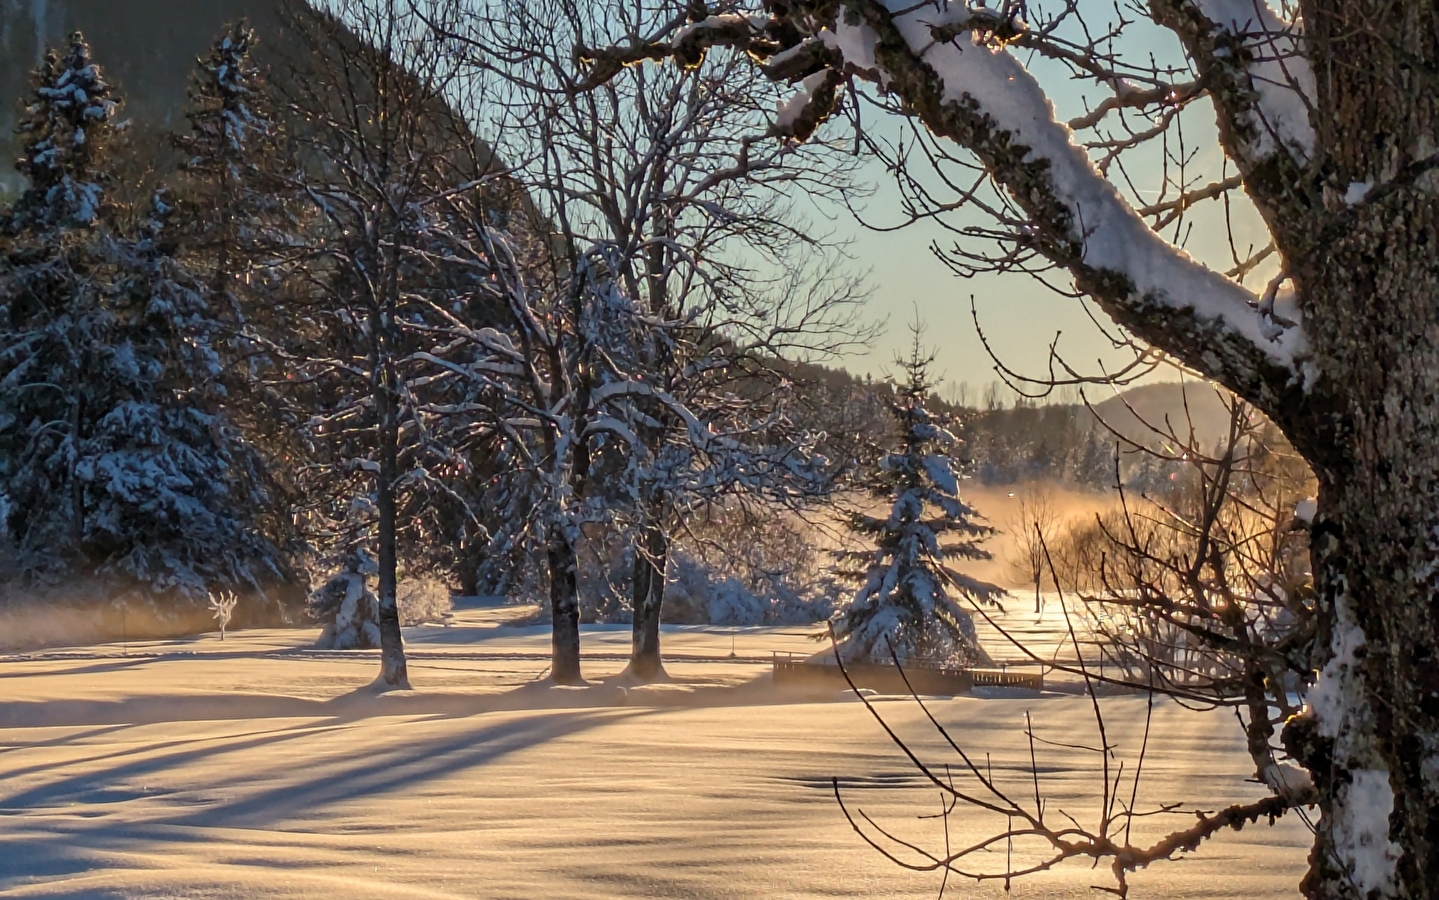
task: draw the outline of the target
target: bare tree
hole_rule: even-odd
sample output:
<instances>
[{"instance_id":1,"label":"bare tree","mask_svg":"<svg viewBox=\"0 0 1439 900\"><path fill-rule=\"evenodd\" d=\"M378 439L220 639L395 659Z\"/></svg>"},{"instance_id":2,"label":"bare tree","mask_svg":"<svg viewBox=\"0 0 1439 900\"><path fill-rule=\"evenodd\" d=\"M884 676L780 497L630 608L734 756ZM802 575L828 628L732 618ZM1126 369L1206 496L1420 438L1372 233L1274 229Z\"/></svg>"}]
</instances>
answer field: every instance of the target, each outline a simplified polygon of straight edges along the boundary
<instances>
[{"instance_id":1,"label":"bare tree","mask_svg":"<svg viewBox=\"0 0 1439 900\"><path fill-rule=\"evenodd\" d=\"M434 368L426 351L435 326L434 308L457 292L430 253L436 217L450 194L481 188L487 170L468 128L448 103L457 68L405 3L394 0L348 0L322 12L306 8L292 13L302 55L294 61L296 70L277 84L294 151L291 168L276 175L281 187L304 211L268 265L285 273L285 291L270 300L295 305L292 333L268 336L272 350L291 361L282 375L310 413L306 427L313 441L329 449L309 469L311 486L320 478L327 489L311 491L310 519L324 528L319 536L343 556L364 540L377 542L378 618L382 665L378 684L392 689L409 686L396 595L402 526L419 527L425 520L423 503L402 521L401 504L438 485L437 470L459 468L457 435L446 430L458 410L425 393Z\"/></svg>"},{"instance_id":2,"label":"bare tree","mask_svg":"<svg viewBox=\"0 0 1439 900\"><path fill-rule=\"evenodd\" d=\"M1006 526L1012 539L1008 560L1013 570L1034 586L1036 615L1043 611L1042 588L1046 570L1045 547L1054 543L1059 523L1059 515L1054 503L1052 487L1046 484L1031 482L1020 487L1014 494L1014 506L1006 520Z\"/></svg>"},{"instance_id":3,"label":"bare tree","mask_svg":"<svg viewBox=\"0 0 1439 900\"><path fill-rule=\"evenodd\" d=\"M1305 891L1310 898L1432 897L1439 871L1439 781L1433 775L1439 723L1428 676L1439 631L1435 610L1439 473L1434 448L1439 437L1439 358L1432 342L1413 339L1436 328L1439 224L1434 188L1439 12L1425 2L1302 0L1278 10L1251 0L1156 0L1131 6L981 7L941 0L773 0L756 6L695 4L692 16L614 49L591 51L593 81L602 83L630 61L669 58L692 65L717 45L745 50L772 79L802 81L792 135L803 138L867 83L885 91L878 104L910 114L923 128L917 150L899 162L917 213L941 215L964 203L989 217L989 224L953 226L960 240L947 256L962 273L985 268L1060 274L1060 289L1087 296L1134 335L1229 388L1273 420L1318 477L1317 513L1309 524L1317 627L1291 651L1320 689L1284 729L1284 744L1313 777L1321 813ZM1178 247L1197 205L1212 199L1233 208L1250 202L1270 240L1232 248L1232 265L1209 269ZM1063 122L1022 57L1042 57L1090 85L1091 107ZM1221 171L1202 173L1188 149L1202 107L1214 109ZM1128 181L1126 161L1147 148L1162 160L1162 191L1142 199ZM1183 48L1170 62L1128 52L1148 28ZM1267 261L1278 268L1269 286L1251 290L1243 282ZM1276 794L1274 810L1290 808L1293 798Z\"/></svg>"},{"instance_id":4,"label":"bare tree","mask_svg":"<svg viewBox=\"0 0 1439 900\"><path fill-rule=\"evenodd\" d=\"M589 247L603 244L619 288L645 317L669 325L637 332L625 364L709 422L733 417L735 393L745 394L758 423L785 399L775 363L784 356L823 356L869 336L853 313L863 294L858 280L835 271L839 259L832 240L796 213L787 195L797 189L838 200L851 187L849 158L821 141L797 148L768 140L781 92L741 60L725 59L687 69L632 68L595 91L584 91L572 63L575 44L608 42L647 32L673 19L677 3L489 1L454 5L450 26L435 27L467 52L474 76L494 85L487 107L474 110L527 196L534 227L552 232L550 267L570 273ZM646 680L661 675L658 626L671 533L692 497L691 461L683 461L687 424L652 398L630 397L635 433L652 463L624 470L625 485L589 485L596 493L625 493L634 541L632 591L634 622L631 673ZM703 478L706 494L722 487Z\"/></svg>"}]
</instances>

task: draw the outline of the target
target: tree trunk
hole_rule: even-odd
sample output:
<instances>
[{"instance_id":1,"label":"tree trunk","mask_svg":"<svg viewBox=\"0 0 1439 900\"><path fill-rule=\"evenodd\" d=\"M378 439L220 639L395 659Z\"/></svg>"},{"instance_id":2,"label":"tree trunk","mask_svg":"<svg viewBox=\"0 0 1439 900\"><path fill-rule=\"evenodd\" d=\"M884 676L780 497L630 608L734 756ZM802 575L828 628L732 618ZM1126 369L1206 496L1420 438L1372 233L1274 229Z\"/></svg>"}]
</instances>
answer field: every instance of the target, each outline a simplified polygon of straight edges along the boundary
<instances>
[{"instance_id":1,"label":"tree trunk","mask_svg":"<svg viewBox=\"0 0 1439 900\"><path fill-rule=\"evenodd\" d=\"M397 604L397 519L395 490L398 474L398 418L392 362L387 359L382 364L377 401L380 416L379 439L380 470L378 475L379 553L378 627L380 631L382 668L379 682L385 689L410 689Z\"/></svg>"},{"instance_id":2,"label":"tree trunk","mask_svg":"<svg viewBox=\"0 0 1439 900\"><path fill-rule=\"evenodd\" d=\"M628 669L630 674L642 681L655 681L665 676L660 650L660 626L668 546L667 538L659 516L647 515L641 529L640 539L636 542L634 566L632 654Z\"/></svg>"},{"instance_id":3,"label":"tree trunk","mask_svg":"<svg viewBox=\"0 0 1439 900\"><path fill-rule=\"evenodd\" d=\"M480 572L485 560L485 553L488 543L477 539L475 535L468 533L468 529L461 547L458 571L461 593L465 596L477 596L481 594Z\"/></svg>"},{"instance_id":4,"label":"tree trunk","mask_svg":"<svg viewBox=\"0 0 1439 900\"><path fill-rule=\"evenodd\" d=\"M579 608L577 593L577 555L573 540L561 523L552 528L547 547L550 576L550 591L552 622L552 677L555 684L580 685L585 683L581 673L580 657Z\"/></svg>"},{"instance_id":5,"label":"tree trunk","mask_svg":"<svg viewBox=\"0 0 1439 900\"><path fill-rule=\"evenodd\" d=\"M1314 467L1320 483L1319 510L1310 531L1319 626L1315 666L1322 673L1309 696L1308 714L1291 721L1283 733L1286 745L1314 776L1322 810L1304 893L1315 900L1439 897L1439 452L1439 206L1431 190L1397 191L1354 209L1355 222L1290 267L1309 301L1304 314L1321 377L1310 396L1309 429L1286 429Z\"/></svg>"},{"instance_id":6,"label":"tree trunk","mask_svg":"<svg viewBox=\"0 0 1439 900\"><path fill-rule=\"evenodd\" d=\"M68 471L71 509L71 536L74 552L77 558L83 558L85 527L84 487L77 474L82 448L81 435L84 411L84 399L80 392L80 378L85 373L81 373L76 379L74 390L76 395L70 410L70 430L71 458Z\"/></svg>"}]
</instances>

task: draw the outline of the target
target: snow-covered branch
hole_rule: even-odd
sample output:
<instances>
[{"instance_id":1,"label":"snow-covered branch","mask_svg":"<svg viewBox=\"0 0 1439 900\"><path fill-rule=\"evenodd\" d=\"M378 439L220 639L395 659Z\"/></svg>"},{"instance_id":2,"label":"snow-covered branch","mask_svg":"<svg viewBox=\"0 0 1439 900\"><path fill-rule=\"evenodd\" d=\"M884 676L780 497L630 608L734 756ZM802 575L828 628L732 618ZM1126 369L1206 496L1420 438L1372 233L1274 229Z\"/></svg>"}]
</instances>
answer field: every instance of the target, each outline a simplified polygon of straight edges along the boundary
<instances>
[{"instance_id":1,"label":"snow-covered branch","mask_svg":"<svg viewBox=\"0 0 1439 900\"><path fill-rule=\"evenodd\" d=\"M654 56L658 48L691 53L700 33L708 44L727 44L747 51L764 65L802 53L815 64L869 81L901 99L934 135L956 142L979 157L988 173L1028 218L1019 240L1070 272L1078 287L1139 336L1271 410L1304 389L1308 381L1308 341L1297 317L1278 324L1260 309L1260 297L1220 273L1212 271L1156 233L1094 165L1037 82L1007 45L1025 39L1028 27L1015 16L999 22L992 11L957 3L914 3L907 0L857 0L839 10L824 4L794 4L768 17L734 16L683 32L683 44L660 40L646 46L591 53L600 73L612 61ZM1264 147L1306 147L1303 121L1285 101L1289 82L1268 78L1264 114L1280 139ZM1282 52L1265 57L1275 65L1289 65ZM810 49L818 41L825 53Z\"/></svg>"}]
</instances>

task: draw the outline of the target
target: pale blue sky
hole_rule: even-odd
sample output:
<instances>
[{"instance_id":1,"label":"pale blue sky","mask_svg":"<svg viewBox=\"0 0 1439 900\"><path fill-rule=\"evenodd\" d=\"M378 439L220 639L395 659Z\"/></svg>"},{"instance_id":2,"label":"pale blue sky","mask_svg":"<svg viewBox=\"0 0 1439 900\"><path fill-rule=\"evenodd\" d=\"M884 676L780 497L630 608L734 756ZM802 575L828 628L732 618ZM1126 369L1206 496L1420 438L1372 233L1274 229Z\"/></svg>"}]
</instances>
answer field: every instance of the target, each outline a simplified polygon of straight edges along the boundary
<instances>
[{"instance_id":1,"label":"pale blue sky","mask_svg":"<svg viewBox=\"0 0 1439 900\"><path fill-rule=\"evenodd\" d=\"M1050 343L1061 333L1059 348L1071 365L1099 375L1101 358L1111 367L1131 359L1127 351L1116 352L1085 314L1080 301L1055 294L1025 274L989 275L966 279L959 278L929 251L933 241L949 247L955 238L935 223L923 223L890 233L870 231L843 213L834 220L837 231L851 239L856 265L871 272L872 313L889 319L889 327L870 352L846 358L842 364L851 370L879 375L889 368L896 352L909 345L908 328L917 311L928 327L926 341L937 349L939 369L944 379L970 382L977 390L997 377L976 332L970 309L970 295L975 296L981 322L992 345L1011 368L1038 377L1046 373ZM1213 202L1194 208L1184 242L1191 254L1222 271L1232 266L1222 205ZM1202 100L1183 115L1186 145L1198 151L1194 169L1207 182L1220 177L1223 159L1215 139L1213 109ZM1032 66L1065 118L1084 113L1084 91L1060 66L1039 62ZM888 223L900 222L898 195L891 176L876 164L865 164L864 176L879 188L863 205L866 219ZM1178 60L1180 50L1171 35L1147 23L1139 23L1126 43L1145 57ZM1264 246L1269 239L1257 215L1240 196L1234 212L1235 242L1242 252L1249 244ZM1158 152L1130 162L1129 175L1142 195L1158 189L1162 178ZM1275 270L1263 266L1246 281L1251 287L1263 285ZM1166 368L1156 378L1176 378L1177 374Z\"/></svg>"}]
</instances>

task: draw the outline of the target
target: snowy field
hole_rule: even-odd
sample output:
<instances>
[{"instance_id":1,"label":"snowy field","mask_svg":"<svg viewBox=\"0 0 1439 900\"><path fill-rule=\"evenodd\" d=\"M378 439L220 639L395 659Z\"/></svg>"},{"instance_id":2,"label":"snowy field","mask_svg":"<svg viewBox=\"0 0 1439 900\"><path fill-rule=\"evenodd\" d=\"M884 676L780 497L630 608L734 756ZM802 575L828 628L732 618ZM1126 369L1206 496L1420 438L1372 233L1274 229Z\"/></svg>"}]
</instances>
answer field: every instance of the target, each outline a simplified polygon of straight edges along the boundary
<instances>
[{"instance_id":1,"label":"snowy field","mask_svg":"<svg viewBox=\"0 0 1439 900\"><path fill-rule=\"evenodd\" d=\"M458 611L453 627L407 628L414 692L377 697L365 690L378 668L374 654L308 651L314 632L279 630L0 656L0 896L114 898L638 898L918 898L938 896L939 877L902 871L868 848L847 824L830 790L836 776L852 804L930 847L944 846L940 823L916 818L938 810L938 792L921 781L854 697L779 689L767 682L771 651L815 651L806 628L670 628L665 635L670 683L628 690L616 682L628 648L627 628L588 628L584 637L589 688L561 689L531 683L547 670L548 631L502 626L516 610L479 607ZM1296 897L1310 838L1301 822L1293 820L1221 835L1193 858L1137 874L1133 897ZM1202 796L1205 808L1258 796L1232 715L1190 713L1163 702L1156 709L1139 805ZM1072 693L935 700L931 709L1008 784L1023 789L1031 777L1021 728L1029 711L1041 737L1067 742L1094 740L1090 701ZM1050 805L1092 823L1101 786L1083 752L1040 747L1039 770ZM1015 897L1089 897L1107 873L1075 864L1014 886ZM1144 698L1114 697L1105 699L1112 740L1132 767L1144 725ZM875 707L931 760L948 763L911 699L876 698ZM949 825L955 846L1004 825L960 809ZM1004 619L1038 636L1057 627L1052 615L1040 623L1018 603ZM1000 897L1002 886L951 882L946 896Z\"/></svg>"}]
</instances>

